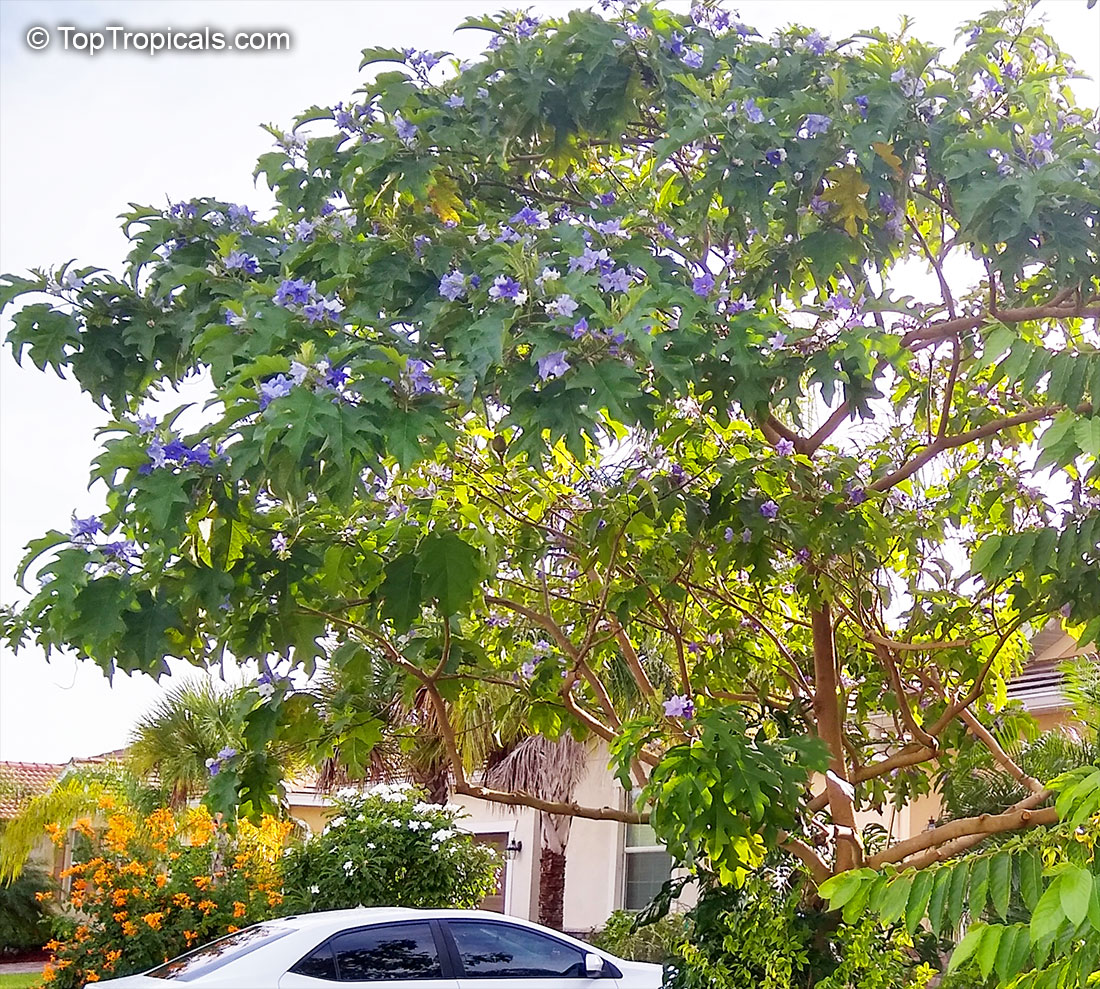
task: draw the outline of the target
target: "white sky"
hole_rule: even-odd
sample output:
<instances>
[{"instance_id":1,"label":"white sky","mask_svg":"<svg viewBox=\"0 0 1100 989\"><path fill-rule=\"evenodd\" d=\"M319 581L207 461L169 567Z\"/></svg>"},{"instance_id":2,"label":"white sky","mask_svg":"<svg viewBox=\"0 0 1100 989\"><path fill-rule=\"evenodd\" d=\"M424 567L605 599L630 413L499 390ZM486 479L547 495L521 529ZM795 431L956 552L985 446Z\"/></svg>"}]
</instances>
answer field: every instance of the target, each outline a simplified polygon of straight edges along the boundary
<instances>
[{"instance_id":1,"label":"white sky","mask_svg":"<svg viewBox=\"0 0 1100 989\"><path fill-rule=\"evenodd\" d=\"M298 110L347 98L359 84L357 68L361 49L371 46L447 49L464 58L476 55L487 36L477 32L451 32L467 15L496 12L506 0L281 0L80 2L0 0L0 272L17 273L70 260L118 269L127 248L116 218L130 203L155 204L208 195L261 207L271 200L265 189L255 190L250 177L256 158L272 146L260 123L286 125ZM12 576L27 541L52 527L65 528L74 509L83 516L102 509L102 493L86 490L88 467L95 453L94 430L106 417L70 382L15 365L6 346L0 358L0 601L19 599ZM48 664L40 652L29 648L16 656L0 650L0 760L59 761L125 745L130 724L164 689L150 678L119 676L112 688L96 667L58 655ZM894 27L902 13L915 18L915 36L950 46L958 23L993 6L996 0L751 0L736 5L742 20L764 33L793 22L808 24L833 37L869 26ZM293 39L292 52L148 54L104 51L93 57L59 50L58 24L96 29L114 23L133 29L289 30ZM1085 0L1046 0L1040 8L1054 37L1093 79L1100 77L1100 8L1088 11ZM43 52L30 51L23 40L32 25L50 29L54 42ZM531 7L538 15L567 10L583 3L542 2ZM1097 106L1097 84L1082 83L1080 101Z\"/></svg>"}]
</instances>

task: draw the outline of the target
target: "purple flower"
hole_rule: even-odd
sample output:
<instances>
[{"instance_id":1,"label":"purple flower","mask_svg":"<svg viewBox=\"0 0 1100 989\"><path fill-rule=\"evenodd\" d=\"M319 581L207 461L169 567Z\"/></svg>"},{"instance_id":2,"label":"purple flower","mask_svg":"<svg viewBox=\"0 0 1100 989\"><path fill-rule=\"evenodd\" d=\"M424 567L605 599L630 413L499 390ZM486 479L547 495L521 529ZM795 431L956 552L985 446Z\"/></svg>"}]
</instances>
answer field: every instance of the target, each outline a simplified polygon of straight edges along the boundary
<instances>
[{"instance_id":1,"label":"purple flower","mask_svg":"<svg viewBox=\"0 0 1100 989\"><path fill-rule=\"evenodd\" d=\"M791 456L795 451L795 444L790 440L783 438L778 441L776 445L776 451L781 456Z\"/></svg>"},{"instance_id":2,"label":"purple flower","mask_svg":"<svg viewBox=\"0 0 1100 989\"><path fill-rule=\"evenodd\" d=\"M810 210L817 216L825 216L831 211L831 203L820 196L815 195L811 199L809 205Z\"/></svg>"},{"instance_id":3,"label":"purple flower","mask_svg":"<svg viewBox=\"0 0 1100 989\"><path fill-rule=\"evenodd\" d=\"M636 41L644 40L648 36L648 32L646 28L633 22L631 22L625 25L625 30L629 38Z\"/></svg>"},{"instance_id":4,"label":"purple flower","mask_svg":"<svg viewBox=\"0 0 1100 989\"><path fill-rule=\"evenodd\" d=\"M657 224L658 233L663 237L669 240L675 240L676 237L675 232L669 225L662 221Z\"/></svg>"},{"instance_id":5,"label":"purple flower","mask_svg":"<svg viewBox=\"0 0 1100 989\"><path fill-rule=\"evenodd\" d=\"M224 263L227 270L231 270L238 269L247 274L258 274L260 270L258 259L239 250L234 250L226 258Z\"/></svg>"},{"instance_id":6,"label":"purple flower","mask_svg":"<svg viewBox=\"0 0 1100 989\"><path fill-rule=\"evenodd\" d=\"M567 318L571 317L575 312L578 307L578 303L570 296L566 294L559 297L546 305L546 311L552 315Z\"/></svg>"},{"instance_id":7,"label":"purple flower","mask_svg":"<svg viewBox=\"0 0 1100 989\"><path fill-rule=\"evenodd\" d=\"M228 215L230 222L232 228L236 230L247 229L254 225L256 220L253 210L243 205L232 204L228 206Z\"/></svg>"},{"instance_id":8,"label":"purple flower","mask_svg":"<svg viewBox=\"0 0 1100 989\"><path fill-rule=\"evenodd\" d=\"M397 135L401 141L408 145L414 141L418 132L418 127L410 122L405 120L400 114L395 114L393 120Z\"/></svg>"},{"instance_id":9,"label":"purple flower","mask_svg":"<svg viewBox=\"0 0 1100 989\"><path fill-rule=\"evenodd\" d=\"M760 514L764 517L770 520L774 520L778 515L779 511L779 507L776 502L772 500L768 500L759 507Z\"/></svg>"},{"instance_id":10,"label":"purple flower","mask_svg":"<svg viewBox=\"0 0 1100 989\"><path fill-rule=\"evenodd\" d=\"M544 218L535 210L529 206L525 206L520 210L509 218L509 224L520 224L537 226L540 225Z\"/></svg>"},{"instance_id":11,"label":"purple flower","mask_svg":"<svg viewBox=\"0 0 1100 989\"><path fill-rule=\"evenodd\" d=\"M463 108L465 104L464 97L458 94L453 94L445 101L445 106L452 109Z\"/></svg>"},{"instance_id":12,"label":"purple flower","mask_svg":"<svg viewBox=\"0 0 1100 989\"><path fill-rule=\"evenodd\" d=\"M259 393L261 410L266 409L269 404L276 399L288 396L291 392L294 386L293 380L285 374L279 374L260 385Z\"/></svg>"},{"instance_id":13,"label":"purple flower","mask_svg":"<svg viewBox=\"0 0 1100 989\"><path fill-rule=\"evenodd\" d=\"M583 317L575 323L570 332L571 338L575 340L580 338L586 334L589 328L586 318Z\"/></svg>"},{"instance_id":14,"label":"purple flower","mask_svg":"<svg viewBox=\"0 0 1100 989\"><path fill-rule=\"evenodd\" d=\"M414 237L413 245L415 254L418 259L422 258L426 249L431 243L431 238L423 234L419 234Z\"/></svg>"},{"instance_id":15,"label":"purple flower","mask_svg":"<svg viewBox=\"0 0 1100 989\"><path fill-rule=\"evenodd\" d=\"M503 225L499 234L494 241L496 243L509 243L521 241L521 235L508 225Z\"/></svg>"},{"instance_id":16,"label":"purple flower","mask_svg":"<svg viewBox=\"0 0 1100 989\"><path fill-rule=\"evenodd\" d=\"M786 161L787 155L785 149L780 148L770 150L765 153L765 160L770 164L776 167Z\"/></svg>"},{"instance_id":17,"label":"purple flower","mask_svg":"<svg viewBox=\"0 0 1100 989\"><path fill-rule=\"evenodd\" d=\"M539 20L528 15L524 15L520 20L516 22L515 29L517 37L522 38L527 38L532 36L535 32L539 24Z\"/></svg>"},{"instance_id":18,"label":"purple flower","mask_svg":"<svg viewBox=\"0 0 1100 989\"><path fill-rule=\"evenodd\" d=\"M564 374L571 366L565 359L565 351L556 351L537 359L538 374L542 381L552 380Z\"/></svg>"},{"instance_id":19,"label":"purple flower","mask_svg":"<svg viewBox=\"0 0 1100 989\"><path fill-rule=\"evenodd\" d=\"M551 645L546 639L538 639L533 645L533 651L536 657L541 658L548 656L551 651Z\"/></svg>"},{"instance_id":20,"label":"purple flower","mask_svg":"<svg viewBox=\"0 0 1100 989\"><path fill-rule=\"evenodd\" d=\"M976 43L982 32L980 27L975 26L969 33L967 37L967 46L970 46Z\"/></svg>"},{"instance_id":21,"label":"purple flower","mask_svg":"<svg viewBox=\"0 0 1100 989\"><path fill-rule=\"evenodd\" d=\"M1047 133L1042 133L1031 137L1030 141L1032 146L1033 152L1031 156L1031 161L1039 163L1048 163L1054 160L1053 147L1053 136Z\"/></svg>"},{"instance_id":22,"label":"purple flower","mask_svg":"<svg viewBox=\"0 0 1100 989\"><path fill-rule=\"evenodd\" d=\"M673 32L671 40L662 44L673 57L680 57L684 49L683 42L684 36L678 32Z\"/></svg>"},{"instance_id":23,"label":"purple flower","mask_svg":"<svg viewBox=\"0 0 1100 989\"><path fill-rule=\"evenodd\" d=\"M815 30L805 40L806 47L812 52L820 56L824 54L827 49L827 39Z\"/></svg>"},{"instance_id":24,"label":"purple flower","mask_svg":"<svg viewBox=\"0 0 1100 989\"><path fill-rule=\"evenodd\" d=\"M122 540L103 544L100 548L101 552L106 556L121 561L126 561L137 552L136 542L130 540Z\"/></svg>"},{"instance_id":25,"label":"purple flower","mask_svg":"<svg viewBox=\"0 0 1100 989\"><path fill-rule=\"evenodd\" d=\"M529 680L533 678L535 674L537 665L536 660L526 660L521 667L521 674L524 678Z\"/></svg>"},{"instance_id":26,"label":"purple flower","mask_svg":"<svg viewBox=\"0 0 1100 989\"><path fill-rule=\"evenodd\" d=\"M691 48L686 50L682 56L682 62L689 67L697 69L702 67L703 63L703 58L702 53L695 49Z\"/></svg>"},{"instance_id":27,"label":"purple flower","mask_svg":"<svg viewBox=\"0 0 1100 989\"><path fill-rule=\"evenodd\" d=\"M307 303L313 293L313 287L307 284L301 279L286 279L280 285L276 292L274 299L276 304L285 307L293 304L298 305Z\"/></svg>"},{"instance_id":28,"label":"purple flower","mask_svg":"<svg viewBox=\"0 0 1100 989\"><path fill-rule=\"evenodd\" d=\"M714 290L715 280L713 274L708 271L700 275L694 277L692 286L694 294L701 297L706 297Z\"/></svg>"},{"instance_id":29,"label":"purple flower","mask_svg":"<svg viewBox=\"0 0 1100 989\"><path fill-rule=\"evenodd\" d=\"M787 335L780 331L774 334L767 342L768 346L773 350L777 350L783 347L787 340Z\"/></svg>"},{"instance_id":30,"label":"purple flower","mask_svg":"<svg viewBox=\"0 0 1100 989\"><path fill-rule=\"evenodd\" d=\"M157 419L151 415L146 415L138 418L137 423L138 431L139 435L146 435L155 431L157 427Z\"/></svg>"},{"instance_id":31,"label":"purple flower","mask_svg":"<svg viewBox=\"0 0 1100 989\"><path fill-rule=\"evenodd\" d=\"M616 194L613 192L607 192L599 195L597 198L598 203L603 206L608 206L613 205L616 201Z\"/></svg>"},{"instance_id":32,"label":"purple flower","mask_svg":"<svg viewBox=\"0 0 1100 989\"><path fill-rule=\"evenodd\" d=\"M587 245L581 256L569 258L569 272L578 271L588 272L610 259L606 249L597 252Z\"/></svg>"},{"instance_id":33,"label":"purple flower","mask_svg":"<svg viewBox=\"0 0 1100 989\"><path fill-rule=\"evenodd\" d=\"M323 380L326 386L334 390L338 390L346 384L349 378L348 368L327 366L327 361L326 363Z\"/></svg>"},{"instance_id":34,"label":"purple flower","mask_svg":"<svg viewBox=\"0 0 1100 989\"><path fill-rule=\"evenodd\" d=\"M755 305L755 300L749 299L742 299L729 302L726 307L728 312L733 313L745 312L753 309Z\"/></svg>"},{"instance_id":35,"label":"purple flower","mask_svg":"<svg viewBox=\"0 0 1100 989\"><path fill-rule=\"evenodd\" d=\"M186 463L190 465L209 466L212 464L211 448L209 441L204 441L191 449L186 451L184 458Z\"/></svg>"},{"instance_id":36,"label":"purple flower","mask_svg":"<svg viewBox=\"0 0 1100 989\"><path fill-rule=\"evenodd\" d=\"M315 224L307 219L303 219L293 226L296 241L301 242L311 242L314 236Z\"/></svg>"},{"instance_id":37,"label":"purple flower","mask_svg":"<svg viewBox=\"0 0 1100 989\"><path fill-rule=\"evenodd\" d=\"M182 441L177 438L173 438L164 448L164 453L167 459L176 462L186 462L190 450Z\"/></svg>"},{"instance_id":38,"label":"purple flower","mask_svg":"<svg viewBox=\"0 0 1100 989\"><path fill-rule=\"evenodd\" d=\"M879 195L878 205L880 210L886 213L894 213L897 209L897 203L893 196L888 193L884 192Z\"/></svg>"},{"instance_id":39,"label":"purple flower","mask_svg":"<svg viewBox=\"0 0 1100 989\"><path fill-rule=\"evenodd\" d=\"M807 548L803 547L798 550L795 554L796 561L802 564L809 562L812 557L811 551Z\"/></svg>"},{"instance_id":40,"label":"purple flower","mask_svg":"<svg viewBox=\"0 0 1100 989\"><path fill-rule=\"evenodd\" d=\"M410 359L406 366L406 372L413 394L424 394L430 392L434 389L434 381L429 372L427 363L418 359Z\"/></svg>"},{"instance_id":41,"label":"purple flower","mask_svg":"<svg viewBox=\"0 0 1100 989\"><path fill-rule=\"evenodd\" d=\"M626 270L621 267L610 272L601 275L599 282L600 287L606 291L613 291L624 292L629 288L630 282L630 278Z\"/></svg>"},{"instance_id":42,"label":"purple flower","mask_svg":"<svg viewBox=\"0 0 1100 989\"><path fill-rule=\"evenodd\" d=\"M741 539L743 544L748 544L752 539L752 532L750 528L746 527L742 533Z\"/></svg>"},{"instance_id":43,"label":"purple flower","mask_svg":"<svg viewBox=\"0 0 1100 989\"><path fill-rule=\"evenodd\" d=\"M476 289L480 286L481 280L480 276L476 274L472 274L469 278L469 283L472 288Z\"/></svg>"},{"instance_id":44,"label":"purple flower","mask_svg":"<svg viewBox=\"0 0 1100 989\"><path fill-rule=\"evenodd\" d=\"M842 311L853 311L854 307L853 303L849 296L845 293L836 292L830 295L825 304L825 308L833 312L838 313Z\"/></svg>"},{"instance_id":45,"label":"purple flower","mask_svg":"<svg viewBox=\"0 0 1100 989\"><path fill-rule=\"evenodd\" d=\"M854 101L861 115L862 119L866 120L868 115L869 99L866 95L857 95Z\"/></svg>"},{"instance_id":46,"label":"purple flower","mask_svg":"<svg viewBox=\"0 0 1100 989\"><path fill-rule=\"evenodd\" d=\"M225 310L224 318L225 324L236 327L242 326L244 324L245 320L243 315L237 313L230 309Z\"/></svg>"},{"instance_id":47,"label":"purple flower","mask_svg":"<svg viewBox=\"0 0 1100 989\"><path fill-rule=\"evenodd\" d=\"M439 283L439 294L449 301L455 301L462 297L466 294L466 278L461 271L452 271L441 279Z\"/></svg>"},{"instance_id":48,"label":"purple flower","mask_svg":"<svg viewBox=\"0 0 1100 989\"><path fill-rule=\"evenodd\" d=\"M158 438L154 437L147 447L147 452L151 460L151 467L158 468L165 466L166 462L166 458L165 447Z\"/></svg>"},{"instance_id":49,"label":"purple flower","mask_svg":"<svg viewBox=\"0 0 1100 989\"><path fill-rule=\"evenodd\" d=\"M760 123L764 121L764 115L762 111L756 107L754 99L748 98L742 103L742 110L748 122L753 123Z\"/></svg>"},{"instance_id":50,"label":"purple flower","mask_svg":"<svg viewBox=\"0 0 1100 989\"><path fill-rule=\"evenodd\" d=\"M629 236L621 230L621 218L614 218L613 219L595 224L595 229L601 234L607 236Z\"/></svg>"},{"instance_id":51,"label":"purple flower","mask_svg":"<svg viewBox=\"0 0 1100 989\"><path fill-rule=\"evenodd\" d=\"M281 554L286 552L288 548L288 541L285 533L279 532L271 539L271 547L276 553ZM258 684L263 682L263 676L257 680ZM269 675L266 682L271 683Z\"/></svg>"},{"instance_id":52,"label":"purple flower","mask_svg":"<svg viewBox=\"0 0 1100 989\"><path fill-rule=\"evenodd\" d=\"M851 482L846 487L846 491L850 502L854 505L862 504L866 499L866 493L863 487Z\"/></svg>"},{"instance_id":53,"label":"purple flower","mask_svg":"<svg viewBox=\"0 0 1100 989\"><path fill-rule=\"evenodd\" d=\"M692 699L687 695L674 695L667 700L663 702L664 713L668 717L678 717L689 719L693 717L694 713L694 705Z\"/></svg>"},{"instance_id":54,"label":"purple flower","mask_svg":"<svg viewBox=\"0 0 1100 989\"><path fill-rule=\"evenodd\" d=\"M489 290L489 297L497 300L512 299L518 305L526 300L526 292L522 290L520 283L509 276L499 275L494 281Z\"/></svg>"},{"instance_id":55,"label":"purple flower","mask_svg":"<svg viewBox=\"0 0 1100 989\"><path fill-rule=\"evenodd\" d=\"M723 536L724 540L728 543L732 543L734 536L734 531L732 527L726 527Z\"/></svg>"},{"instance_id":56,"label":"purple flower","mask_svg":"<svg viewBox=\"0 0 1100 989\"><path fill-rule=\"evenodd\" d=\"M228 760L237 755L237 750L234 748L226 746L217 753L218 760Z\"/></svg>"},{"instance_id":57,"label":"purple flower","mask_svg":"<svg viewBox=\"0 0 1100 989\"><path fill-rule=\"evenodd\" d=\"M209 774L212 778L218 775L221 769L220 761L210 758L206 760L205 764L208 770Z\"/></svg>"},{"instance_id":58,"label":"purple flower","mask_svg":"<svg viewBox=\"0 0 1100 989\"><path fill-rule=\"evenodd\" d=\"M103 531L103 525L97 516L93 515L83 519L78 518L74 515L71 528L71 535L73 538L86 537L90 537L98 532Z\"/></svg>"},{"instance_id":59,"label":"purple flower","mask_svg":"<svg viewBox=\"0 0 1100 989\"><path fill-rule=\"evenodd\" d=\"M810 137L817 135L826 133L831 125L831 117L823 114L816 114L812 113L807 115L800 128L799 136Z\"/></svg>"}]
</instances>

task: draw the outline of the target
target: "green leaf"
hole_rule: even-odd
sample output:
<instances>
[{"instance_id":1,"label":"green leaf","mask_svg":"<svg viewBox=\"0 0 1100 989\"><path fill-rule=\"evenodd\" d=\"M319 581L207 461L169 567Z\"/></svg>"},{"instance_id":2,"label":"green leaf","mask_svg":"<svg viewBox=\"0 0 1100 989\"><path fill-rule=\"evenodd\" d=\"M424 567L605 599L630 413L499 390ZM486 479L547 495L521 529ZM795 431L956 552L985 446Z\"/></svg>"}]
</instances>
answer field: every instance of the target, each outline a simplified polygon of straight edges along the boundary
<instances>
[{"instance_id":1,"label":"green leaf","mask_svg":"<svg viewBox=\"0 0 1100 989\"><path fill-rule=\"evenodd\" d=\"M1022 898L1026 907L1030 910L1034 910L1042 893L1042 866L1038 851L1032 850L1025 850L1018 858L1020 873L1020 889Z\"/></svg>"},{"instance_id":2,"label":"green leaf","mask_svg":"<svg viewBox=\"0 0 1100 989\"><path fill-rule=\"evenodd\" d=\"M822 883L818 890L819 894L829 902L830 908L836 910L841 908L850 901L858 890L862 882L860 875L854 872L846 872L833 876Z\"/></svg>"},{"instance_id":3,"label":"green leaf","mask_svg":"<svg viewBox=\"0 0 1100 989\"><path fill-rule=\"evenodd\" d=\"M1070 865L1056 878L1061 909L1074 926L1080 925L1085 919L1088 913L1090 901L1093 893L1093 877L1089 871L1079 866Z\"/></svg>"},{"instance_id":4,"label":"green leaf","mask_svg":"<svg viewBox=\"0 0 1100 989\"><path fill-rule=\"evenodd\" d=\"M967 905L968 911L972 917L979 918L984 910L988 888L989 862L988 858L980 857L973 864L970 879L970 888Z\"/></svg>"},{"instance_id":5,"label":"green leaf","mask_svg":"<svg viewBox=\"0 0 1100 989\"><path fill-rule=\"evenodd\" d=\"M420 546L417 567L422 579L423 593L437 601L443 615L448 616L465 611L472 600L482 576L482 562L480 552L453 532L435 533L428 536Z\"/></svg>"},{"instance_id":6,"label":"green leaf","mask_svg":"<svg viewBox=\"0 0 1100 989\"><path fill-rule=\"evenodd\" d=\"M912 888L905 909L906 927L910 934L915 933L924 918L930 902L936 877L930 869L924 869L917 872L912 884Z\"/></svg>"},{"instance_id":7,"label":"green leaf","mask_svg":"<svg viewBox=\"0 0 1100 989\"><path fill-rule=\"evenodd\" d=\"M381 599L381 614L383 618L392 621L399 630L406 630L420 617L422 602L422 581L417 566L417 558L411 554L404 554L397 557L386 566L383 580L377 593Z\"/></svg>"},{"instance_id":8,"label":"green leaf","mask_svg":"<svg viewBox=\"0 0 1100 989\"><path fill-rule=\"evenodd\" d=\"M974 955L983 979L987 979L992 972L1004 928L999 925L992 925L985 928Z\"/></svg>"},{"instance_id":9,"label":"green leaf","mask_svg":"<svg viewBox=\"0 0 1100 989\"><path fill-rule=\"evenodd\" d=\"M1066 916L1060 900L1060 884L1055 880L1047 889L1040 898L1032 914L1030 922L1030 931L1032 944L1039 945L1052 939L1059 928L1064 923Z\"/></svg>"},{"instance_id":10,"label":"green leaf","mask_svg":"<svg viewBox=\"0 0 1100 989\"><path fill-rule=\"evenodd\" d=\"M1002 852L993 857L990 864L989 875L989 894L991 904L1001 918L1006 919L1011 895L1012 865L1012 858L1010 853Z\"/></svg>"},{"instance_id":11,"label":"green leaf","mask_svg":"<svg viewBox=\"0 0 1100 989\"><path fill-rule=\"evenodd\" d=\"M973 956L982 940L986 929L985 925L979 922L971 925L951 956L947 969L948 974L955 971Z\"/></svg>"},{"instance_id":12,"label":"green leaf","mask_svg":"<svg viewBox=\"0 0 1100 989\"><path fill-rule=\"evenodd\" d=\"M934 882L927 913L931 928L938 938L941 935L945 918L945 909L952 878L952 869L944 867L936 870Z\"/></svg>"},{"instance_id":13,"label":"green leaf","mask_svg":"<svg viewBox=\"0 0 1100 989\"><path fill-rule=\"evenodd\" d=\"M970 862L963 860L953 867L950 886L947 899L947 908L948 930L953 931L957 929L966 905L969 878Z\"/></svg>"},{"instance_id":14,"label":"green leaf","mask_svg":"<svg viewBox=\"0 0 1100 989\"><path fill-rule=\"evenodd\" d=\"M900 918L907 905L913 881L907 877L899 876L890 881L886 889L879 912L881 920L887 925L891 925Z\"/></svg>"}]
</instances>

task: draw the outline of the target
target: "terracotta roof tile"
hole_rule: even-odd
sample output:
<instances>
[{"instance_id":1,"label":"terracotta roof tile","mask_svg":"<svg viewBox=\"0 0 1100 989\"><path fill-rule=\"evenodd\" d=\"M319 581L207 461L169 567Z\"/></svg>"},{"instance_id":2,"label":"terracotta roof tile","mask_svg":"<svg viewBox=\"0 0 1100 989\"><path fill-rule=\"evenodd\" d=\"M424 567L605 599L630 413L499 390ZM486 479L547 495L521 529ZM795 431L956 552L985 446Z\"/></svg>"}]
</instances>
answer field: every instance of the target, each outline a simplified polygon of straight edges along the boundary
<instances>
[{"instance_id":1,"label":"terracotta roof tile","mask_svg":"<svg viewBox=\"0 0 1100 989\"><path fill-rule=\"evenodd\" d=\"M61 764L18 762L0 761L0 819L9 819L15 817L24 802L33 797L48 790L66 766Z\"/></svg>"}]
</instances>

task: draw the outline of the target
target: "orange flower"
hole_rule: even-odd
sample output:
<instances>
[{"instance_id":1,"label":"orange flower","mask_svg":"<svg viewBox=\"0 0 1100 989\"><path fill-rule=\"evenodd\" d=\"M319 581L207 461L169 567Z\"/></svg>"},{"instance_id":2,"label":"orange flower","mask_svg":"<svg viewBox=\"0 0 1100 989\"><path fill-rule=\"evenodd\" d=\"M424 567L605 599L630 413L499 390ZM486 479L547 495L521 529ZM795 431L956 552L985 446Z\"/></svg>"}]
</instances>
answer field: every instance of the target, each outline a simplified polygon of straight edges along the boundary
<instances>
[{"instance_id":1,"label":"orange flower","mask_svg":"<svg viewBox=\"0 0 1100 989\"><path fill-rule=\"evenodd\" d=\"M115 964L121 957L121 950L111 950L106 952L105 958L107 966L113 968Z\"/></svg>"},{"instance_id":2,"label":"orange flower","mask_svg":"<svg viewBox=\"0 0 1100 989\"><path fill-rule=\"evenodd\" d=\"M109 795L103 795L98 801L98 808L104 810L109 810L115 808L115 801L113 797Z\"/></svg>"},{"instance_id":3,"label":"orange flower","mask_svg":"<svg viewBox=\"0 0 1100 989\"><path fill-rule=\"evenodd\" d=\"M44 982L48 982L53 981L56 977L56 971L53 965L48 962L44 967L41 974L41 980Z\"/></svg>"},{"instance_id":4,"label":"orange flower","mask_svg":"<svg viewBox=\"0 0 1100 989\"><path fill-rule=\"evenodd\" d=\"M151 928L155 930L160 928L164 916L164 912L150 912L142 916L143 921Z\"/></svg>"},{"instance_id":5,"label":"orange flower","mask_svg":"<svg viewBox=\"0 0 1100 989\"><path fill-rule=\"evenodd\" d=\"M38 902L42 902L48 900L52 897L52 893L48 891L35 891L35 898Z\"/></svg>"},{"instance_id":6,"label":"orange flower","mask_svg":"<svg viewBox=\"0 0 1100 989\"><path fill-rule=\"evenodd\" d=\"M198 907L205 915L216 909L216 903L207 899L199 901Z\"/></svg>"},{"instance_id":7,"label":"orange flower","mask_svg":"<svg viewBox=\"0 0 1100 989\"><path fill-rule=\"evenodd\" d=\"M84 978L86 982L93 982L100 981L100 977L94 970L90 970L85 973Z\"/></svg>"},{"instance_id":8,"label":"orange flower","mask_svg":"<svg viewBox=\"0 0 1100 989\"><path fill-rule=\"evenodd\" d=\"M155 882L158 888L162 888L166 885L168 881L168 875L161 873L155 876Z\"/></svg>"},{"instance_id":9,"label":"orange flower","mask_svg":"<svg viewBox=\"0 0 1100 989\"><path fill-rule=\"evenodd\" d=\"M128 937L132 937L136 935L137 931L137 928L135 923L131 921L125 921L122 926L123 934Z\"/></svg>"},{"instance_id":10,"label":"orange flower","mask_svg":"<svg viewBox=\"0 0 1100 989\"><path fill-rule=\"evenodd\" d=\"M245 903L236 900L233 905L233 918L241 918L245 916L247 908Z\"/></svg>"},{"instance_id":11,"label":"orange flower","mask_svg":"<svg viewBox=\"0 0 1100 989\"><path fill-rule=\"evenodd\" d=\"M269 891L267 894L267 898L269 906L273 907L281 905L284 898L282 893L274 891Z\"/></svg>"},{"instance_id":12,"label":"orange flower","mask_svg":"<svg viewBox=\"0 0 1100 989\"><path fill-rule=\"evenodd\" d=\"M62 828L58 824L50 822L46 824L44 828L50 839L54 844L59 845L64 842L64 833Z\"/></svg>"},{"instance_id":13,"label":"orange flower","mask_svg":"<svg viewBox=\"0 0 1100 989\"><path fill-rule=\"evenodd\" d=\"M94 837L94 831L92 827L90 818L84 817L74 821L73 828L86 837Z\"/></svg>"},{"instance_id":14,"label":"orange flower","mask_svg":"<svg viewBox=\"0 0 1100 989\"><path fill-rule=\"evenodd\" d=\"M204 892L208 888L212 881L210 876L200 875L193 878L194 885Z\"/></svg>"},{"instance_id":15,"label":"orange flower","mask_svg":"<svg viewBox=\"0 0 1100 989\"><path fill-rule=\"evenodd\" d=\"M119 906L125 905L129 890L125 888L121 888L113 890L112 899L114 905Z\"/></svg>"},{"instance_id":16,"label":"orange flower","mask_svg":"<svg viewBox=\"0 0 1100 989\"><path fill-rule=\"evenodd\" d=\"M188 945L189 945L198 938L198 932L193 930L184 930L183 934Z\"/></svg>"},{"instance_id":17,"label":"orange flower","mask_svg":"<svg viewBox=\"0 0 1100 989\"><path fill-rule=\"evenodd\" d=\"M233 933L241 929L235 925L227 925L227 933Z\"/></svg>"},{"instance_id":18,"label":"orange flower","mask_svg":"<svg viewBox=\"0 0 1100 989\"><path fill-rule=\"evenodd\" d=\"M173 895L173 902L179 907L183 909L187 909L191 907L193 902L187 894L183 892L179 892Z\"/></svg>"},{"instance_id":19,"label":"orange flower","mask_svg":"<svg viewBox=\"0 0 1100 989\"><path fill-rule=\"evenodd\" d=\"M113 913L113 917L116 922L121 923L127 919L128 912L124 910Z\"/></svg>"}]
</instances>

